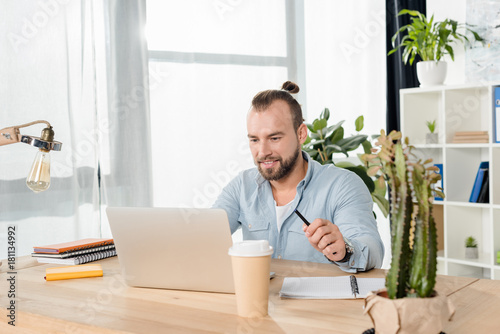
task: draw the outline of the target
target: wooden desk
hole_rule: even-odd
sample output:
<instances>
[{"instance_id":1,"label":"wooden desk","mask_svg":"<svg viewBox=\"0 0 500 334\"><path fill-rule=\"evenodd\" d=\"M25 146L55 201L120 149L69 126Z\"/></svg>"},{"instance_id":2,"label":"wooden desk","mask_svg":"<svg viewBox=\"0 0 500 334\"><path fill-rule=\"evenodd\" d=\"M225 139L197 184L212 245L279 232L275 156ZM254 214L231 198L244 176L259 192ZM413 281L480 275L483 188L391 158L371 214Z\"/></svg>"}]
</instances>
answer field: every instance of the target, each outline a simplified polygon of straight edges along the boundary
<instances>
[{"instance_id":1,"label":"wooden desk","mask_svg":"<svg viewBox=\"0 0 500 334\"><path fill-rule=\"evenodd\" d=\"M270 290L269 316L262 319L247 319L236 316L235 295L224 294L127 287L121 277L117 257L99 261L104 269L104 277L45 282L43 278L46 268L53 265L39 265L29 259L24 258L24 268L17 270L16 328L19 333L235 333L360 333L373 326L368 316L363 315L363 300L307 300L279 299L278 294L285 276L332 276L346 274L333 265L280 260L273 260L271 265L277 276L271 281ZM439 276L436 288L439 292L450 296L458 309L453 322L449 323L449 333L470 333L472 328L477 332L487 332L481 328L496 328L489 325L498 322L494 312L500 308L500 281L479 280L471 278ZM1 334L13 329L6 322L6 308L9 302L6 293L7 289L5 261L0 270L2 277L0 284L0 304L3 311L0 326ZM366 273L356 274L360 277L384 277L385 270L373 270Z\"/></svg>"}]
</instances>

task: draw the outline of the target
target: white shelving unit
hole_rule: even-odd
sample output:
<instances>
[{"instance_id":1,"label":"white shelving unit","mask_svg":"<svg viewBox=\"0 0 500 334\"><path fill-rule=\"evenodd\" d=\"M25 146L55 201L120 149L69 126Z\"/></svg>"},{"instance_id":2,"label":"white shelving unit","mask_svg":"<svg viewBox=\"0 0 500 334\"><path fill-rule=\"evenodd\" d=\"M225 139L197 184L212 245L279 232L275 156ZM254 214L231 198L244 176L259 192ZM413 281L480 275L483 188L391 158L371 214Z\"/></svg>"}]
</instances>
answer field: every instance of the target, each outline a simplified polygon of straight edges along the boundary
<instances>
[{"instance_id":1,"label":"white shelving unit","mask_svg":"<svg viewBox=\"0 0 500 334\"><path fill-rule=\"evenodd\" d=\"M404 89L400 91L401 115L401 129L403 136L408 137L411 144L415 146L417 156L434 159L434 163L443 163L443 183L446 200L434 202L435 214L438 230L438 274L483 278L500 279L500 264L496 263L497 253L500 249L500 143L494 143L494 122L493 117L494 87L499 87L500 83L488 83L474 85L444 86ZM469 199L480 161L489 161L489 204L469 203ZM452 140L456 131L489 131L489 143L453 144ZM465 258L465 239L472 234L478 242L480 258L472 260ZM426 144L425 139L428 130L425 122L435 120L439 139L438 144Z\"/></svg>"}]
</instances>

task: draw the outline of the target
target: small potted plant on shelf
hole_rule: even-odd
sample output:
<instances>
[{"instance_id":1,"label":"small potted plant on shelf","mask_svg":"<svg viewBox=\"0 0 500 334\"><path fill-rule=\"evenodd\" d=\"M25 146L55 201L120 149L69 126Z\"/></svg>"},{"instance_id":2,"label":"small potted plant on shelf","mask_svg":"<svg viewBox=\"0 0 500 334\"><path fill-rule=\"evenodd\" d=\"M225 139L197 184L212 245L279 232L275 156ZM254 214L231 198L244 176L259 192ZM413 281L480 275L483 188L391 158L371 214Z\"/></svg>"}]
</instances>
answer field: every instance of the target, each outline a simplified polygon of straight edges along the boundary
<instances>
[{"instance_id":1,"label":"small potted plant on shelf","mask_svg":"<svg viewBox=\"0 0 500 334\"><path fill-rule=\"evenodd\" d=\"M478 257L478 252L477 243L476 239L472 236L470 236L466 238L465 243L465 258L470 259L477 259Z\"/></svg>"},{"instance_id":2,"label":"small potted plant on shelf","mask_svg":"<svg viewBox=\"0 0 500 334\"><path fill-rule=\"evenodd\" d=\"M453 306L446 296L438 294L434 289L437 269L437 231L433 213L433 191L439 196L444 197L443 193L434 189L435 184L441 177L436 171L436 167L432 165L432 159L424 161L413 159L412 150L407 138L402 144L402 133L394 131L387 135L382 130L373 153L363 155L363 159L369 167L368 171L369 175L380 172L384 175L390 190L390 213L392 260L391 265L386 277L386 289L368 295L365 301L365 311L372 320L376 333L439 333L454 313Z\"/></svg>"},{"instance_id":3,"label":"small potted plant on shelf","mask_svg":"<svg viewBox=\"0 0 500 334\"><path fill-rule=\"evenodd\" d=\"M426 121L426 124L430 132L426 134L426 143L429 144L437 144L438 142L438 135L439 134L435 133L436 126L436 122L434 119L431 123L431 121Z\"/></svg>"},{"instance_id":4,"label":"small potted plant on shelf","mask_svg":"<svg viewBox=\"0 0 500 334\"><path fill-rule=\"evenodd\" d=\"M400 28L391 39L393 48L387 55L395 53L398 49L403 48L402 59L405 65L409 62L411 66L418 55L421 60L417 64L417 76L421 86L428 86L439 85L443 83L446 76L447 67L446 62L441 60L447 53L454 62L454 54L453 45L456 43L469 43L469 39L464 33L468 31L472 34L475 40L483 42L483 39L476 32L472 30L465 24L460 24L453 20L448 19L434 22L434 15L428 20L425 15L415 10L402 9L397 16L407 14L411 16L411 23ZM408 33L401 39L396 47L396 39L402 31Z\"/></svg>"}]
</instances>

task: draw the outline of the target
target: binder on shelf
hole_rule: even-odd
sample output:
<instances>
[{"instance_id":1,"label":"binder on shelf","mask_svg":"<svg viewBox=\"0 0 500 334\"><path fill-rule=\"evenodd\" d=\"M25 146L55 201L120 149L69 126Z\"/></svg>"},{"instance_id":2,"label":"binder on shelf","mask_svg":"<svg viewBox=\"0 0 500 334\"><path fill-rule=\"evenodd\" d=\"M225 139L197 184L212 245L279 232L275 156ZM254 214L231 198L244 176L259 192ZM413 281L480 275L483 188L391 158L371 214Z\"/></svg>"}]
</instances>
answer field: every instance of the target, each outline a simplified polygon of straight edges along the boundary
<instances>
[{"instance_id":1,"label":"binder on shelf","mask_svg":"<svg viewBox=\"0 0 500 334\"><path fill-rule=\"evenodd\" d=\"M477 203L484 177L485 171L489 169L489 163L490 162L486 161L485 162L481 162L474 182L471 194L468 202Z\"/></svg>"},{"instance_id":2,"label":"binder on shelf","mask_svg":"<svg viewBox=\"0 0 500 334\"><path fill-rule=\"evenodd\" d=\"M90 264L92 265L72 266L67 266L51 268L47 268L45 278L47 281L58 280L71 279L76 278L95 277L99 277L103 276L103 272L102 268L100 264Z\"/></svg>"},{"instance_id":3,"label":"binder on shelf","mask_svg":"<svg viewBox=\"0 0 500 334\"><path fill-rule=\"evenodd\" d=\"M77 251L81 251L98 247L114 244L113 239L101 238L89 238L68 242L56 244L43 246L34 246L34 252L37 253L60 254L68 252Z\"/></svg>"},{"instance_id":4,"label":"binder on shelf","mask_svg":"<svg viewBox=\"0 0 500 334\"><path fill-rule=\"evenodd\" d=\"M439 168L439 171L435 172L441 175L441 179L437 182L435 184L435 189L440 188L442 189L440 191L444 192L443 169L443 164L437 164L433 165ZM435 194L434 199L437 201L442 201L444 200L440 197L436 195Z\"/></svg>"},{"instance_id":5,"label":"binder on shelf","mask_svg":"<svg viewBox=\"0 0 500 334\"><path fill-rule=\"evenodd\" d=\"M73 257L65 258L42 257L38 257L38 262L41 263L62 264L69 265L79 265L115 256L117 255L115 248L110 250L107 250L96 252L86 254Z\"/></svg>"},{"instance_id":6,"label":"binder on shelf","mask_svg":"<svg viewBox=\"0 0 500 334\"><path fill-rule=\"evenodd\" d=\"M500 87L494 87L494 107L493 111L494 113L493 117L494 131L494 142L496 143L500 143Z\"/></svg>"},{"instance_id":7,"label":"binder on shelf","mask_svg":"<svg viewBox=\"0 0 500 334\"><path fill-rule=\"evenodd\" d=\"M478 198L477 203L489 203L489 169L485 169L483 180L480 192Z\"/></svg>"}]
</instances>

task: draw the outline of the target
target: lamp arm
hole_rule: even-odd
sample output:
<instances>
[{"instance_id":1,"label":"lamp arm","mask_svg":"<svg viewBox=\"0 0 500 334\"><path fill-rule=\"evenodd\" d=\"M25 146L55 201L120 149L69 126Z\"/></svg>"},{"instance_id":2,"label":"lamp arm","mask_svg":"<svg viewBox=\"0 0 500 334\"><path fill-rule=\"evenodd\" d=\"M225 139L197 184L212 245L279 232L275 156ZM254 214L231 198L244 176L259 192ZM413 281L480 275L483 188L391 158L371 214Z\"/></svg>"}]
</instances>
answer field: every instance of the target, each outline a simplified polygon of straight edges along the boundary
<instances>
[{"instance_id":1,"label":"lamp arm","mask_svg":"<svg viewBox=\"0 0 500 334\"><path fill-rule=\"evenodd\" d=\"M0 129L0 146L21 142L43 149L48 150L53 150L60 151L62 143L57 142L53 141L53 132L52 127L48 121L42 120L38 120L20 125ZM52 134L47 138L41 138L30 136L21 135L19 129L21 128L30 126L38 123L43 123L48 126L42 132L42 134L47 131Z\"/></svg>"},{"instance_id":2,"label":"lamp arm","mask_svg":"<svg viewBox=\"0 0 500 334\"><path fill-rule=\"evenodd\" d=\"M44 123L48 126L46 127L52 128L51 124L47 121L43 120L39 120L31 122L16 126L12 126L15 128L21 128L30 126L35 124Z\"/></svg>"},{"instance_id":3,"label":"lamp arm","mask_svg":"<svg viewBox=\"0 0 500 334\"><path fill-rule=\"evenodd\" d=\"M8 128L1 129L0 132L0 146L11 144L15 143L20 142L21 138L19 128L15 127L6 127Z\"/></svg>"}]
</instances>

